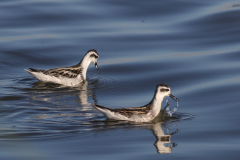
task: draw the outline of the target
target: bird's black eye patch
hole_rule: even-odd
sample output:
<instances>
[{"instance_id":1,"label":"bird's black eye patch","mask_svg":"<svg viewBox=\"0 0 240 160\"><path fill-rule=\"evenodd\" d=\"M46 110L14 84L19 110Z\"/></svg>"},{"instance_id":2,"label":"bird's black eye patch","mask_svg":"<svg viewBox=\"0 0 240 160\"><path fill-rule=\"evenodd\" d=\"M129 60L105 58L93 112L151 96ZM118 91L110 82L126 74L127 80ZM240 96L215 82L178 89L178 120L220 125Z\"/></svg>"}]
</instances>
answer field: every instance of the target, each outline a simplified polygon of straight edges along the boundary
<instances>
[{"instance_id":1,"label":"bird's black eye patch","mask_svg":"<svg viewBox=\"0 0 240 160\"><path fill-rule=\"evenodd\" d=\"M97 60L98 56L94 54L93 54L91 54L90 57L95 57Z\"/></svg>"},{"instance_id":2,"label":"bird's black eye patch","mask_svg":"<svg viewBox=\"0 0 240 160\"><path fill-rule=\"evenodd\" d=\"M169 89L160 89L161 92L165 92L170 90Z\"/></svg>"}]
</instances>

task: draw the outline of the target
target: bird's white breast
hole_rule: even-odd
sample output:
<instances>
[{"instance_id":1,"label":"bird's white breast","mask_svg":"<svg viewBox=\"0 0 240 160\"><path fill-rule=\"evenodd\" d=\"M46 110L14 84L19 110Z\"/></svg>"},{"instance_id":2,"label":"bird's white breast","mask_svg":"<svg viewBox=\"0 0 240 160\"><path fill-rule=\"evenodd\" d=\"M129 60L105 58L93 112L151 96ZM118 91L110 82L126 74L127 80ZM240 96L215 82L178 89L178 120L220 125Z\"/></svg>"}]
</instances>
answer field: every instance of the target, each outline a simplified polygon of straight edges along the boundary
<instances>
[{"instance_id":1,"label":"bird's white breast","mask_svg":"<svg viewBox=\"0 0 240 160\"><path fill-rule=\"evenodd\" d=\"M52 76L44 74L40 72L31 72L32 75L41 81L51 82L65 85L70 86L74 86L82 82L83 81L81 75L79 75L75 78L69 78L61 76L57 77Z\"/></svg>"}]
</instances>

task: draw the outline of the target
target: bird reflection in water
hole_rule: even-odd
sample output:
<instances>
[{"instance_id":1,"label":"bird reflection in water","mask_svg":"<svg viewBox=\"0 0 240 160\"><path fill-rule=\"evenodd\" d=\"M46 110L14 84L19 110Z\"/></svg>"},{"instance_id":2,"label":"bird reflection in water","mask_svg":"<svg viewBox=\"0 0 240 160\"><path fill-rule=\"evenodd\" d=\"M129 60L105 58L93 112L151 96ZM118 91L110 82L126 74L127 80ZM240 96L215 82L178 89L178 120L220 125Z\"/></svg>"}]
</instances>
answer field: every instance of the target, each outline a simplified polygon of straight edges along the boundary
<instances>
[{"instance_id":1,"label":"bird reflection in water","mask_svg":"<svg viewBox=\"0 0 240 160\"><path fill-rule=\"evenodd\" d=\"M177 122L173 122L171 122L172 119L176 119L176 117L172 116L170 117L168 113L168 109L170 104L168 103L168 99L166 102L167 103L165 107L160 112L156 119L154 121L149 127L149 128L153 133L157 140L156 141L154 144L158 153L162 154L171 153L173 147L175 147L178 145L175 143L171 143L171 136L177 133L178 133L179 129L178 130ZM171 123L172 124L173 124L175 123L176 127L176 129L174 132L170 133L169 132ZM167 133L165 134L162 128L163 125L167 130Z\"/></svg>"},{"instance_id":2,"label":"bird reflection in water","mask_svg":"<svg viewBox=\"0 0 240 160\"><path fill-rule=\"evenodd\" d=\"M91 103L88 102L88 98L93 96L93 100L96 101L95 99L95 95L93 95L93 91L91 88L92 84L88 84L88 82L86 81L82 83L77 86L73 87L68 87L60 84L48 83L39 81L39 82L34 83L32 89L30 90L32 94L30 94L30 98L32 99L44 101L49 102L56 101L57 99L60 100L60 98L63 99L70 96L78 96L78 103L82 106L87 107L87 106L92 108L92 107ZM41 97L45 96L44 97L44 98Z\"/></svg>"},{"instance_id":3,"label":"bird reflection in water","mask_svg":"<svg viewBox=\"0 0 240 160\"><path fill-rule=\"evenodd\" d=\"M92 104L88 102L88 98L91 97L92 97L93 100L96 104L96 100L93 90L88 87L92 85L90 84L89 84L86 82L85 82L80 85L82 86L79 86L79 88L80 90L78 95L79 99L79 103L82 107L82 110L92 109Z\"/></svg>"},{"instance_id":4,"label":"bird reflection in water","mask_svg":"<svg viewBox=\"0 0 240 160\"><path fill-rule=\"evenodd\" d=\"M89 83L86 81L74 87L68 87L63 85L43 82L38 82L34 83L31 89L28 89L29 96L31 100L37 100L33 103L39 103L41 101L47 102L48 105L43 105L35 107L37 109L46 109L44 113L39 111L33 118L40 119L44 119L46 120L50 118L55 118L53 122L58 123L59 120L63 121L66 120L76 120L74 121L83 120L88 120L94 118L97 114L92 112L93 108L91 105L91 101L96 101L93 89L93 82ZM46 112L46 110L49 111L50 112Z\"/></svg>"},{"instance_id":5,"label":"bird reflection in water","mask_svg":"<svg viewBox=\"0 0 240 160\"><path fill-rule=\"evenodd\" d=\"M177 128L175 132L169 134L165 134L161 126L162 124L162 122L156 122L158 123L153 123L150 127L150 131L151 129L153 133L157 140L156 141L154 144L156 148L158 153L162 154L167 153L171 153L173 147L175 147L178 145L175 143L171 143L171 136L179 131L178 130Z\"/></svg>"}]
</instances>

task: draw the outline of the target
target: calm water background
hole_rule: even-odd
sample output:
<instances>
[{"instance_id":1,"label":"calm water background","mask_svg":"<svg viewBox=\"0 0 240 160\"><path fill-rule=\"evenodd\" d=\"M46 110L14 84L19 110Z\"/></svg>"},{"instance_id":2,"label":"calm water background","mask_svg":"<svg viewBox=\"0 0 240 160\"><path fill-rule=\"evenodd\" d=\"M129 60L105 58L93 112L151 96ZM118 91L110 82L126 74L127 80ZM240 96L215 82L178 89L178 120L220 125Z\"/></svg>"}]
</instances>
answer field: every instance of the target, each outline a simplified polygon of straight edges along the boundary
<instances>
[{"instance_id":1,"label":"calm water background","mask_svg":"<svg viewBox=\"0 0 240 160\"><path fill-rule=\"evenodd\" d=\"M240 99L240 2L232 0L212 0L192 1L188 0L140 1L130 1L120 0L116 1L76 0L23 0L19 1L11 0L1 0L0 5L0 134L0 160L21 159L27 160L34 159L45 160L68 159L182 159L240 159L240 141ZM141 106L148 103L152 98L156 84L164 83L170 86L173 94L180 100L179 108L171 119L148 124L135 124L124 122L111 122L90 105L94 103L113 108ZM87 83L74 88L53 84L39 82L23 70L30 67L44 69L77 64L89 49L96 49L100 56L98 63L101 73L97 73L93 63L89 66ZM175 107L176 103L170 99L171 108Z\"/></svg>"}]
</instances>

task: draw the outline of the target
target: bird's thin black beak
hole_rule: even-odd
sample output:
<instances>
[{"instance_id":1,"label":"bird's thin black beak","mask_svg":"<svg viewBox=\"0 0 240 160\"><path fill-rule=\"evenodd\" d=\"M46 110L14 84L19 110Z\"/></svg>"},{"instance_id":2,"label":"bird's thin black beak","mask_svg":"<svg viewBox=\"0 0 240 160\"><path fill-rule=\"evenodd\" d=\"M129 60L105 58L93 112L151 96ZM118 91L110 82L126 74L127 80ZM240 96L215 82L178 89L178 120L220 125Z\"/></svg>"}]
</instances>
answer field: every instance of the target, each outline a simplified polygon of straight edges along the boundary
<instances>
[{"instance_id":1,"label":"bird's thin black beak","mask_svg":"<svg viewBox=\"0 0 240 160\"><path fill-rule=\"evenodd\" d=\"M177 102L179 101L177 98L170 93L169 97L170 97Z\"/></svg>"},{"instance_id":2,"label":"bird's thin black beak","mask_svg":"<svg viewBox=\"0 0 240 160\"><path fill-rule=\"evenodd\" d=\"M98 72L99 72L99 68L98 67L97 62L95 62L95 66Z\"/></svg>"}]
</instances>

